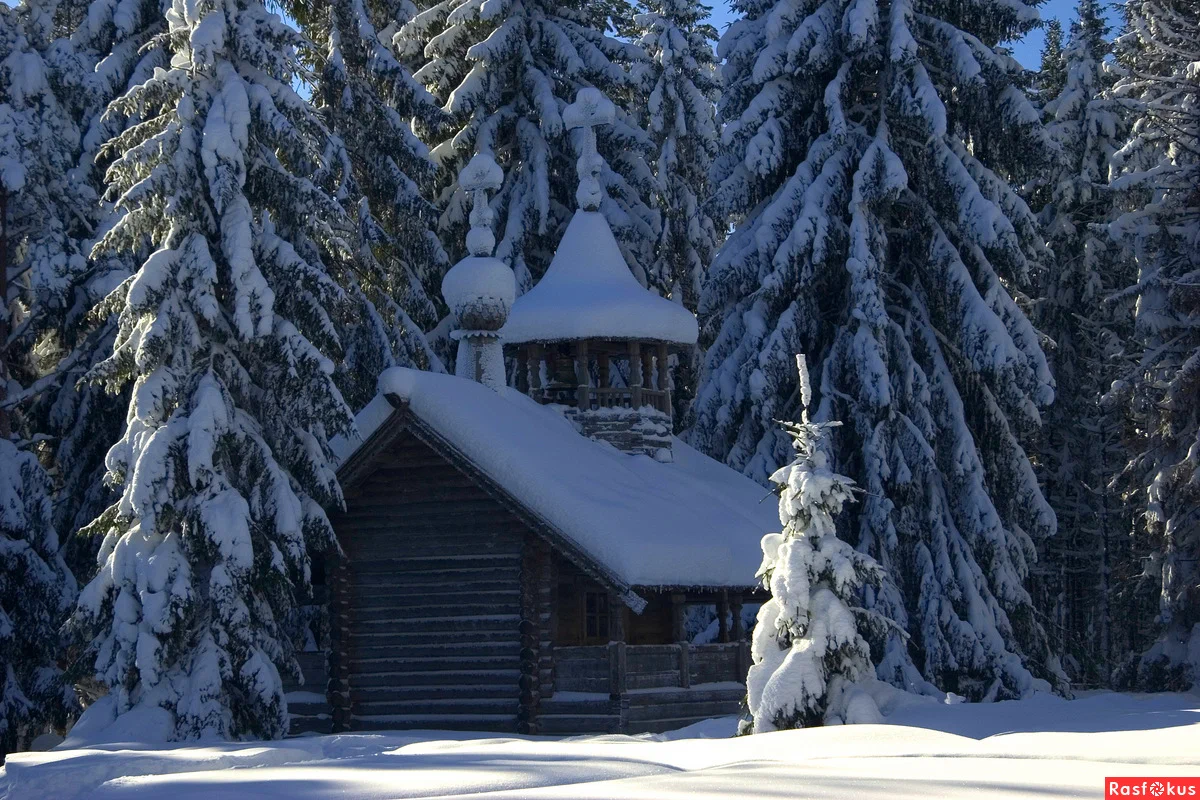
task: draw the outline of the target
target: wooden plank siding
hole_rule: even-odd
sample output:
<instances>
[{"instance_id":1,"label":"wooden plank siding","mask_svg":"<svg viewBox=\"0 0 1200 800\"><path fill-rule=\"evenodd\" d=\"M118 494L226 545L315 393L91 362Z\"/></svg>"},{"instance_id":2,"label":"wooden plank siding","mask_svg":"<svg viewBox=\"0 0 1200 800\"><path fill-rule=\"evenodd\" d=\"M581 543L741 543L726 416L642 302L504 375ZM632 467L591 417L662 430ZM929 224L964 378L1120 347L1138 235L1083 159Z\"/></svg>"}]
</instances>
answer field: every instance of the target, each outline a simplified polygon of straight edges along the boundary
<instances>
[{"instance_id":1,"label":"wooden plank siding","mask_svg":"<svg viewBox=\"0 0 1200 800\"><path fill-rule=\"evenodd\" d=\"M336 710L340 694L344 711L334 714L336 727L349 730L427 728L517 732L523 654L537 684L541 638L539 591L523 595L522 572L540 561L526 559L527 527L464 474L408 431L395 438L376 458L375 468L347 494L347 509L332 520L345 555L332 580L335 665L331 693Z\"/></svg>"}]
</instances>

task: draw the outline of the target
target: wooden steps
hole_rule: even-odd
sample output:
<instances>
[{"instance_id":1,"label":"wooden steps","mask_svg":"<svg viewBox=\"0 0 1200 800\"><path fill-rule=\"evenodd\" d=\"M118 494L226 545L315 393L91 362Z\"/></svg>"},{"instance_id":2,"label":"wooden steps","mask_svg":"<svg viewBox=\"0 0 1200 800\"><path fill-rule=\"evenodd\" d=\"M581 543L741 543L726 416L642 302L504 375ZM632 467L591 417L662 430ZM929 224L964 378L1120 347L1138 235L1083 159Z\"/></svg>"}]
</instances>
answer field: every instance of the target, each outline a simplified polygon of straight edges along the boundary
<instances>
[{"instance_id":1,"label":"wooden steps","mask_svg":"<svg viewBox=\"0 0 1200 800\"><path fill-rule=\"evenodd\" d=\"M288 710L290 717L289 735L312 732L319 733L330 733L332 729L332 714L326 695L328 679L327 666L327 654L321 651L300 652L295 656L304 676L304 685L294 681L285 681L284 690L288 699Z\"/></svg>"},{"instance_id":2,"label":"wooden steps","mask_svg":"<svg viewBox=\"0 0 1200 800\"><path fill-rule=\"evenodd\" d=\"M746 690L742 685L702 684L686 689L641 690L627 693L616 701L602 693L563 692L542 701L538 725L539 733L547 735L624 734L657 733L673 730L711 718L738 714Z\"/></svg>"}]
</instances>

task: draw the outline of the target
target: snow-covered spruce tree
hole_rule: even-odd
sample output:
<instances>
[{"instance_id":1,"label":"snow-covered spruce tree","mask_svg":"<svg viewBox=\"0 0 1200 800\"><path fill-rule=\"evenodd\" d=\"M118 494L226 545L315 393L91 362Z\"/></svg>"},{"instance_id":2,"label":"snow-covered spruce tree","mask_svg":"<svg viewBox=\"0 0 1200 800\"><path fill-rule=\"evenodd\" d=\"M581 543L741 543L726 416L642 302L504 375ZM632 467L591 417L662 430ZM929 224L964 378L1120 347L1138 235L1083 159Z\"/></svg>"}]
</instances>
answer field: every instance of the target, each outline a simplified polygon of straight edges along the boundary
<instances>
[{"instance_id":1,"label":"snow-covered spruce tree","mask_svg":"<svg viewBox=\"0 0 1200 800\"><path fill-rule=\"evenodd\" d=\"M691 436L693 445L764 483L790 446L771 420L794 416L797 393L791 358L796 351L812 354L824 418L842 418L835 467L865 489L865 499L850 511L857 547L879 560L889 577L869 604L910 632L909 647L893 634L879 676L908 687L927 681L977 700L1017 696L1061 674L1025 586L1037 541L1053 534L1056 525L1021 442L1032 435L1055 392L1037 335L1013 293L1032 281L1045 250L1034 216L1008 183L1046 165L1052 148L1033 109L1014 82L1021 67L990 45L1017 37L1037 23L1033 5L987 1L969 6L901 0L883 6L871 0L806 0L800 3L747 0L736 6L745 14L720 40L725 80L719 112L725 123L722 153L714 167L716 212L744 218L709 271L700 310L708 347Z\"/></svg>"},{"instance_id":2,"label":"snow-covered spruce tree","mask_svg":"<svg viewBox=\"0 0 1200 800\"><path fill-rule=\"evenodd\" d=\"M47 326L47 316L62 312L73 277L85 269L87 252L81 248L89 232L95 195L71 175L81 138L71 112L58 93L57 76L46 56L54 43L55 30L53 8L42 2L25 2L13 9L6 7L3 61L4 80L0 84L0 100L5 106L5 122L0 134L0 158L4 158L6 195L14 196L7 217L8 265L13 272L14 288L20 287L25 314L9 335L27 341Z\"/></svg>"},{"instance_id":3,"label":"snow-covered spruce tree","mask_svg":"<svg viewBox=\"0 0 1200 800\"><path fill-rule=\"evenodd\" d=\"M338 197L359 223L354 258L337 265L336 279L352 294L358 324L348 325L344 356L337 378L352 407L363 407L375 394L377 376L387 367L399 365L442 371L443 366L424 335L437 325L440 315L433 299L449 263L434 230L438 214L421 192L432 187L436 170L425 145L413 134L410 119L427 130L437 130L444 116L438 104L411 75L381 39L381 30L410 18L417 11L411 3L380 0L336 0L331 3L292 4L308 36L316 41L323 54L313 98L332 131L344 141L349 157L347 180Z\"/></svg>"},{"instance_id":4,"label":"snow-covered spruce tree","mask_svg":"<svg viewBox=\"0 0 1200 800\"><path fill-rule=\"evenodd\" d=\"M46 374L36 392L36 413L45 431L56 436L52 449L58 484L55 500L55 520L59 531L77 531L112 502L112 489L103 482L105 452L122 436L124 412L129 400L127 391L111 393L102 386L83 380L89 369L105 359L111 351L117 327L116 314L99 320L89 313L104 296L128 277L149 252L149 240L139 248L101 254L72 273L65 302L45 328L40 346ZM131 0L111 1L60 0L51 4L55 40L46 54L63 104L81 132L68 182L87 196L85 224L77 231L80 252L87 253L98 238L114 224L122 212L104 200L104 174L112 155L97 158L104 143L141 120L108 108L109 102L150 77L156 67L167 67L169 57L162 44L150 45L152 39L167 29L161 0ZM72 535L65 542L73 569L81 576L92 574L96 541Z\"/></svg>"},{"instance_id":5,"label":"snow-covered spruce tree","mask_svg":"<svg viewBox=\"0 0 1200 800\"><path fill-rule=\"evenodd\" d=\"M327 441L352 429L352 418L332 379L339 340L335 318L346 297L327 275L319 253L335 252L352 223L325 190L325 166L341 167L340 145L292 88L300 36L255 0L174 1L167 13L170 65L116 101L116 106L145 120L106 145L118 155L107 171L111 193L125 213L96 248L135 246L148 234L158 247L131 277L105 299L98 313L120 312L115 351L88 376L112 386L133 382L125 435L106 457L111 479L122 496L91 525L104 536L97 575L83 590L72 623L88 642L96 676L110 688L116 712L161 706L171 714L174 737L279 737L286 731L287 713L279 670L296 673L293 651L297 598L309 589L308 551L333 547L333 534L323 509L341 502Z\"/></svg>"},{"instance_id":6,"label":"snow-covered spruce tree","mask_svg":"<svg viewBox=\"0 0 1200 800\"><path fill-rule=\"evenodd\" d=\"M1037 96L1044 102L1061 94L1067 81L1067 70L1062 23L1056 18L1052 18L1046 23L1044 44L1041 54L1040 67L1036 82Z\"/></svg>"},{"instance_id":7,"label":"snow-covered spruce tree","mask_svg":"<svg viewBox=\"0 0 1200 800\"><path fill-rule=\"evenodd\" d=\"M30 329L42 313L42 304L57 298L64 267L70 259L70 222L59 219L53 191L66 191L61 171L78 136L59 104L48 80L49 71L43 58L44 32L28 5L16 9L0 6L0 555L0 754L17 749L51 726L61 727L75 707L73 696L57 665L59 624L75 598L76 584L61 556L51 512L52 483L15 424L11 405L22 392L22 381L32 374Z\"/></svg>"},{"instance_id":8,"label":"snow-covered spruce tree","mask_svg":"<svg viewBox=\"0 0 1200 800\"><path fill-rule=\"evenodd\" d=\"M56 663L60 651L58 630L76 595L76 584L61 555L58 538L52 523L51 483L35 454L7 438L0 438L0 549L4 553L0 565L0 668L4 682L0 692L0 755L25 747L33 737L51 728L62 728L77 706L73 692ZM7 426L7 419L0 419L0 431Z\"/></svg>"},{"instance_id":9,"label":"snow-covered spruce tree","mask_svg":"<svg viewBox=\"0 0 1200 800\"><path fill-rule=\"evenodd\" d=\"M1137 265L1135 335L1139 355L1131 374L1114 386L1110 399L1127 409L1127 442L1132 455L1119 481L1129 504L1138 509L1148 546L1145 576L1159 587L1159 640L1117 676L1117 683L1151 689L1186 687L1200 681L1200 68L1200 4L1196 0L1132 1L1126 4L1127 33L1118 39L1118 55L1127 71L1113 92L1134 119L1129 141L1113 159L1119 174L1112 183L1127 210L1110 227L1115 236L1131 245Z\"/></svg>"},{"instance_id":10,"label":"snow-covered spruce tree","mask_svg":"<svg viewBox=\"0 0 1200 800\"><path fill-rule=\"evenodd\" d=\"M599 148L606 161L601 179L607 194L602 208L637 279L647 284L660 228L659 214L648 205L656 183L646 159L654 150L649 136L638 124L634 106L645 103L626 67L646 58L640 47L608 36L609 5L573 0L442 0L404 25L394 39L402 59L426 61L414 75L441 101L453 122L430 140L445 181L439 193L441 240L456 249L465 239L470 199L452 180L475 153L492 154L505 173L505 184L491 201L499 222L496 255L514 268L520 290L527 290L547 267L562 230L575 207L573 176L583 134L566 132L560 115L582 87L593 86L604 92L618 107L617 121L600 132ZM464 254L452 251L452 260Z\"/></svg>"},{"instance_id":11,"label":"snow-covered spruce tree","mask_svg":"<svg viewBox=\"0 0 1200 800\"><path fill-rule=\"evenodd\" d=\"M634 65L633 73L647 99L645 106L645 127L655 143L654 171L658 181L654 202L663 215L662 230L648 280L664 294L678 297L689 310L696 310L705 271L715 256L718 242L717 228L701 202L707 194L708 173L719 148L714 105L718 92L713 52L716 30L706 22L711 9L693 0L646 0L646 11L635 18L643 33L639 42L650 60Z\"/></svg>"},{"instance_id":12,"label":"snow-covered spruce tree","mask_svg":"<svg viewBox=\"0 0 1200 800\"><path fill-rule=\"evenodd\" d=\"M1123 504L1107 487L1123 463L1120 417L1101 408L1100 399L1125 366L1122 351L1130 330L1128 309L1105 301L1130 283L1126 259L1105 231L1116 210L1108 186L1109 160L1122 144L1126 128L1119 110L1104 95L1116 77L1103 61L1111 48L1105 38L1108 31L1097 0L1081 0L1069 43L1065 51L1066 77L1062 90L1044 105L1048 133L1061 147L1061 160L1046 181L1049 199L1039 218L1055 257L1037 306L1035 324L1054 341L1048 355L1057 386L1057 400L1047 412L1038 459L1045 495L1058 517L1058 534L1047 542L1038 570L1039 602L1057 649L1068 655L1073 678L1100 685L1108 681L1113 642L1109 599L1116 589L1110 582L1132 524Z\"/></svg>"},{"instance_id":13,"label":"snow-covered spruce tree","mask_svg":"<svg viewBox=\"0 0 1200 800\"><path fill-rule=\"evenodd\" d=\"M780 497L779 514L783 532L768 534L762 539L763 561L757 575L772 595L759 611L752 644L752 662L747 679L748 709L751 719L740 725L743 733L818 726L828 723L870 723L883 719L874 700L860 684L875 679L870 648L859 628L876 637L887 625L880 616L861 607L864 586L878 586L883 576L878 563L837 536L836 520L844 505L853 501L854 482L830 469L829 430L840 422L813 423L808 419L809 385L804 356L798 357L803 408L801 423L781 426L792 439L798 458L770 476Z\"/></svg>"},{"instance_id":14,"label":"snow-covered spruce tree","mask_svg":"<svg viewBox=\"0 0 1200 800\"><path fill-rule=\"evenodd\" d=\"M657 182L653 200L662 215L662 228L647 279L650 285L695 312L704 275L715 256L719 241L718 229L702 202L708 192L708 172L720 146L714 116L718 85L715 73L713 47L717 32L707 21L710 9L695 0L646 0L645 11L634 18L642 32L639 42L649 59L634 65L632 72L645 97L644 124L655 144L654 170ZM686 426L699 368L699 351L680 353L672 375L676 425Z\"/></svg>"}]
</instances>

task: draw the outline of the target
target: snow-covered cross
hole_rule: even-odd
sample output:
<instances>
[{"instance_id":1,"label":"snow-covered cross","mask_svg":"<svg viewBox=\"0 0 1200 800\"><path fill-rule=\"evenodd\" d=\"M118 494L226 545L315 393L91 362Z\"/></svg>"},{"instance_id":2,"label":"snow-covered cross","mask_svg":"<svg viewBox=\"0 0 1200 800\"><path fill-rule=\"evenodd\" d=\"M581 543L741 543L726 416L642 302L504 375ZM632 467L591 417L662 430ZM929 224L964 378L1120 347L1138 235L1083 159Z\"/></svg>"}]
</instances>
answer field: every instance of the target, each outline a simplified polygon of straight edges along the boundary
<instances>
[{"instance_id":1,"label":"snow-covered cross","mask_svg":"<svg viewBox=\"0 0 1200 800\"><path fill-rule=\"evenodd\" d=\"M582 128L584 135L582 151L577 163L577 171L580 183L576 193L577 203L583 211L598 211L603 198L603 192L599 179L604 163L602 156L598 155L595 126L614 123L615 119L615 106L600 90L593 88L579 89L575 101L564 110L563 121L568 129Z\"/></svg>"},{"instance_id":2,"label":"snow-covered cross","mask_svg":"<svg viewBox=\"0 0 1200 800\"><path fill-rule=\"evenodd\" d=\"M498 190L503 184L503 172L493 158L484 152L475 155L460 172L458 178L460 187L473 195L473 206L469 217L470 229L466 237L467 250L474 256L491 256L495 245L495 240L492 228L494 213L489 205L488 190Z\"/></svg>"}]
</instances>

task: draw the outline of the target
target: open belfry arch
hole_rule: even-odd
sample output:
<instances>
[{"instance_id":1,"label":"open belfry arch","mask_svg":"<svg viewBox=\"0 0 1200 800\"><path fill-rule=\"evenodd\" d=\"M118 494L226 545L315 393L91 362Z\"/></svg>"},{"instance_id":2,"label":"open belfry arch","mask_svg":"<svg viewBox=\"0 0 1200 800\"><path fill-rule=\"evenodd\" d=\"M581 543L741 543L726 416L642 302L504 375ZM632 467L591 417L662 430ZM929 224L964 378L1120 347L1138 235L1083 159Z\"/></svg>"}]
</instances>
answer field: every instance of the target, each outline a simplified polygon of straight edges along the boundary
<instances>
[{"instance_id":1,"label":"open belfry arch","mask_svg":"<svg viewBox=\"0 0 1200 800\"><path fill-rule=\"evenodd\" d=\"M563 115L568 127L584 129L577 211L542 282L518 299L511 270L494 256L488 195L504 178L490 156L478 155L464 168L459 184L474 196L467 256L446 275L442 290L457 322L456 376L396 368L379 377L379 394L356 418L360 438L334 442L347 507L331 517L341 548L325 557L327 625L304 662L306 673L326 681L326 703L313 703L315 686L305 686L302 728L322 730L409 728L469 729L554 734L664 730L738 710L750 657L742 608L763 598L755 578L761 537L779 524L765 489L680 442L671 433L669 358L696 342L696 321L685 309L644 289L629 270L598 205L602 196L592 126L612 121L612 105L599 91L587 89ZM687 631L688 609L699 604L716 611L712 629L697 639ZM506 385L504 346L516 371L514 389Z\"/></svg>"}]
</instances>

